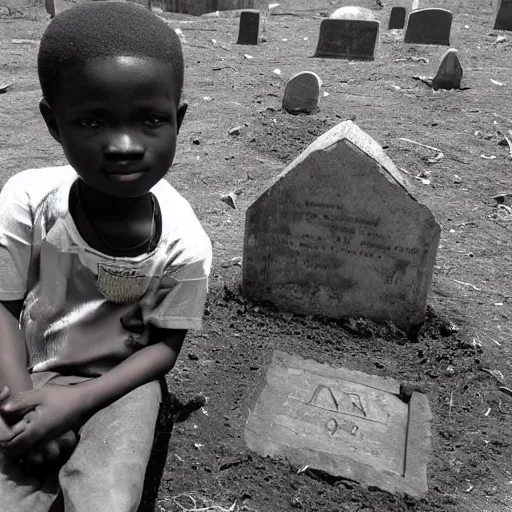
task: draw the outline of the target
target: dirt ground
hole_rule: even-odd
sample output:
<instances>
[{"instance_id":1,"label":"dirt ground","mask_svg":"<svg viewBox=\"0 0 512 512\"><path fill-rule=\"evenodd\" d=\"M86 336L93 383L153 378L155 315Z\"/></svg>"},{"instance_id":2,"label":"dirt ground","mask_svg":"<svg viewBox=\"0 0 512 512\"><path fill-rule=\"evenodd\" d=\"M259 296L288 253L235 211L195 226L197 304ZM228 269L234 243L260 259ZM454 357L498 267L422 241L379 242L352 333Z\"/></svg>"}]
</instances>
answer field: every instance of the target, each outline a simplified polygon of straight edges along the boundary
<instances>
[{"instance_id":1,"label":"dirt ground","mask_svg":"<svg viewBox=\"0 0 512 512\"><path fill-rule=\"evenodd\" d=\"M463 90L437 93L412 76L433 76L443 47L402 44L400 31L386 31L392 2L375 13L382 26L378 57L372 62L313 59L321 18L337 7L334 0L285 0L268 20L263 42L257 46L236 46L238 20L234 17L201 17L165 15L171 26L181 29L187 66L185 95L190 107L180 136L176 161L168 179L192 204L214 244L214 263L204 331L189 335L180 360L167 381L173 397L162 418L141 512L216 511L283 511L332 512L439 511L504 512L512 509L512 453L511 438L512 398L498 388L512 386L512 265L511 238L512 218L492 197L512 192L512 161L500 131L512 130L512 33L493 31L493 9L487 0L447 0L438 4L453 11L452 46L459 49L464 70ZM355 319L340 322L292 316L246 301L239 291L245 210L277 174L316 137L346 118L351 119L383 145L397 166L417 185L417 197L432 210L443 230L431 289L427 319L416 341L393 327ZM244 425L264 383L266 369L274 349L348 368L420 384L427 393L433 413L431 458L428 468L429 493L419 498L396 496L308 471L300 473L285 461L265 459L247 451L243 438ZM0 96L0 184L22 169L66 163L60 148L48 135L38 111L39 92L35 64L38 41L49 19L40 8L23 9L21 15L0 9L0 84L13 83L11 90ZM319 113L292 117L279 109L286 80L303 69L317 72L325 85ZM200 395L207 397L206 406L194 412L180 406ZM222 194L238 191L236 210L221 201ZM401 139L406 138L438 149L430 149ZM241 126L240 135L227 134L235 126ZM421 6L433 6L437 2L423 0Z\"/></svg>"}]
</instances>

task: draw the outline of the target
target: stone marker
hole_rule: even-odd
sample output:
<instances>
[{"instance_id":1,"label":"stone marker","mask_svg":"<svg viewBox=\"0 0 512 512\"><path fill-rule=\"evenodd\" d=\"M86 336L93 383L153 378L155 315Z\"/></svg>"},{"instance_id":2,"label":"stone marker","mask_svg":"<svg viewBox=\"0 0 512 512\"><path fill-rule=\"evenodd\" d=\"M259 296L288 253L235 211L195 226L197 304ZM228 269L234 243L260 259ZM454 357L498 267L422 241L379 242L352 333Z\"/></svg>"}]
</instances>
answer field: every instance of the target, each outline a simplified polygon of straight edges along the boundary
<instances>
[{"instance_id":1,"label":"stone marker","mask_svg":"<svg viewBox=\"0 0 512 512\"><path fill-rule=\"evenodd\" d=\"M319 38L315 54L315 57L325 57L364 60L374 60L379 33L379 22L372 20L360 20L326 19L321 22Z\"/></svg>"},{"instance_id":2,"label":"stone marker","mask_svg":"<svg viewBox=\"0 0 512 512\"><path fill-rule=\"evenodd\" d=\"M168 12L174 12L199 16L208 13L219 11L225 11L245 9L253 9L262 10L267 8L268 4L268 0L165 0L165 10Z\"/></svg>"},{"instance_id":3,"label":"stone marker","mask_svg":"<svg viewBox=\"0 0 512 512\"><path fill-rule=\"evenodd\" d=\"M416 10L420 8L420 0L413 0L411 8L411 12L413 10Z\"/></svg>"},{"instance_id":4,"label":"stone marker","mask_svg":"<svg viewBox=\"0 0 512 512\"><path fill-rule=\"evenodd\" d=\"M294 75L288 82L285 88L282 106L287 112L294 114L302 112L307 113L311 113L317 110L319 105L320 97L321 81L318 75L312 72L306 71Z\"/></svg>"},{"instance_id":5,"label":"stone marker","mask_svg":"<svg viewBox=\"0 0 512 512\"><path fill-rule=\"evenodd\" d=\"M375 20L375 15L370 9L358 6L345 6L347 7L342 7L333 12L329 17L331 19L345 19L368 20Z\"/></svg>"},{"instance_id":6,"label":"stone marker","mask_svg":"<svg viewBox=\"0 0 512 512\"><path fill-rule=\"evenodd\" d=\"M249 416L245 429L245 440L249 448L264 457L286 457L289 462L299 467L305 466L369 486L375 486L392 493L404 493L417 496L427 491L427 464L431 448L430 431L431 412L426 395L414 392L407 404L400 397L400 385L396 380L329 366L275 350L266 378L266 384Z\"/></svg>"},{"instance_id":7,"label":"stone marker","mask_svg":"<svg viewBox=\"0 0 512 512\"><path fill-rule=\"evenodd\" d=\"M243 289L248 296L271 302L279 308L301 314L311 314L337 318L361 316L381 320L391 320L404 329L414 328L423 322L427 299L440 233L440 229L431 212L414 198L414 188L401 174L377 142L350 121L344 121L325 133L314 142L279 175L275 181L248 209L246 215L243 266Z\"/></svg>"},{"instance_id":8,"label":"stone marker","mask_svg":"<svg viewBox=\"0 0 512 512\"><path fill-rule=\"evenodd\" d=\"M446 9L436 8L425 8L413 11L409 15L404 40L405 43L416 44L430 44L449 45L452 20L452 13Z\"/></svg>"},{"instance_id":9,"label":"stone marker","mask_svg":"<svg viewBox=\"0 0 512 512\"><path fill-rule=\"evenodd\" d=\"M56 13L55 0L45 0L44 3L46 12L50 15L50 19L54 17Z\"/></svg>"},{"instance_id":10,"label":"stone marker","mask_svg":"<svg viewBox=\"0 0 512 512\"><path fill-rule=\"evenodd\" d=\"M245 10L240 13L239 33L237 43L243 45L258 45L259 34L260 12L253 10Z\"/></svg>"},{"instance_id":11,"label":"stone marker","mask_svg":"<svg viewBox=\"0 0 512 512\"><path fill-rule=\"evenodd\" d=\"M391 11L388 28L389 30L396 29L403 29L405 25L406 11L405 7L393 7Z\"/></svg>"},{"instance_id":12,"label":"stone marker","mask_svg":"<svg viewBox=\"0 0 512 512\"><path fill-rule=\"evenodd\" d=\"M493 28L495 29L512 31L512 0L498 0L495 22Z\"/></svg>"},{"instance_id":13,"label":"stone marker","mask_svg":"<svg viewBox=\"0 0 512 512\"><path fill-rule=\"evenodd\" d=\"M458 56L458 52L455 48L450 48L443 53L440 60L440 65L437 73L432 82L432 88L435 90L444 89L448 90L455 89L460 89L463 72Z\"/></svg>"}]
</instances>

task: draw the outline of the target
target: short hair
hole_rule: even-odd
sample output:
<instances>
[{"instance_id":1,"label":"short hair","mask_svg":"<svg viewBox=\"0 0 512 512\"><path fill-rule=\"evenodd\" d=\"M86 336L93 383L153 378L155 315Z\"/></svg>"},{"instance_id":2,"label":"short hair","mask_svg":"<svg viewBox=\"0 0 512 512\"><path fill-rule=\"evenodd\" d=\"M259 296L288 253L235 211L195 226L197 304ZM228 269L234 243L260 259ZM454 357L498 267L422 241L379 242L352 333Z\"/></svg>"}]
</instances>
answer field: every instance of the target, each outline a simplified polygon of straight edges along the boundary
<instances>
[{"instance_id":1,"label":"short hair","mask_svg":"<svg viewBox=\"0 0 512 512\"><path fill-rule=\"evenodd\" d=\"M174 72L177 89L180 98L184 79L184 65L181 45L178 35L160 18L145 8L128 2L94 1L78 5L60 13L52 20L43 34L39 49L37 62L39 79L43 95L50 103L59 82L62 71L68 68L82 65L95 57L140 57L168 63Z\"/></svg>"}]
</instances>

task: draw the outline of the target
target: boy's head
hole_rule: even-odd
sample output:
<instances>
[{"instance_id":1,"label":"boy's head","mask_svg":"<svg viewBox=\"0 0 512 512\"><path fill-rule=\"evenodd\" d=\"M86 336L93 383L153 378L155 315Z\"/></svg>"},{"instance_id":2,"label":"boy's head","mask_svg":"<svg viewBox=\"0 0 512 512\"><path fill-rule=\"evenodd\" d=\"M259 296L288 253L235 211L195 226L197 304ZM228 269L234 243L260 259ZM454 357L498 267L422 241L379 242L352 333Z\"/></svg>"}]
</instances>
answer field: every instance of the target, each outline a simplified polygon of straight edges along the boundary
<instances>
[{"instance_id":1,"label":"boy's head","mask_svg":"<svg viewBox=\"0 0 512 512\"><path fill-rule=\"evenodd\" d=\"M72 8L56 16L49 25L42 38L38 58L38 73L44 97L40 103L41 112L53 137L61 144L70 163L87 184L107 194L126 197L142 195L164 176L173 161L178 131L187 106L180 104L184 73L183 55L178 35L153 13L134 4L113 2L89 2Z\"/></svg>"}]
</instances>

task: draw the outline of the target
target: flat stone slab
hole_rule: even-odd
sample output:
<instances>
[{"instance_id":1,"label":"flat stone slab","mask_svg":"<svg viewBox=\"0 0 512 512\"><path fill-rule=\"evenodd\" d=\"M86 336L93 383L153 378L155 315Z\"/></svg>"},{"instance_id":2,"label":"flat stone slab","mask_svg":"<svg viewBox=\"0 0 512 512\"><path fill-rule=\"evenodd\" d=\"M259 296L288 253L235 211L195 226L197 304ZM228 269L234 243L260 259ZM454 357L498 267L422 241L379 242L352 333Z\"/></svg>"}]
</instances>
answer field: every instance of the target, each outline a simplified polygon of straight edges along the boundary
<instances>
[{"instance_id":1,"label":"flat stone slab","mask_svg":"<svg viewBox=\"0 0 512 512\"><path fill-rule=\"evenodd\" d=\"M326 19L321 22L318 42L314 57L350 59L361 60L374 60L379 36L379 22L374 20L346 19Z\"/></svg>"},{"instance_id":2,"label":"flat stone slab","mask_svg":"<svg viewBox=\"0 0 512 512\"><path fill-rule=\"evenodd\" d=\"M335 476L359 482L368 486L375 486L392 493L406 493L414 496L427 492L427 464L431 448L430 437L430 422L432 417L427 396L414 392L408 404L399 399L399 383L393 379L379 377L341 368L336 368L275 350L266 378L266 384L249 417L245 430L245 440L249 448L262 456L285 457L293 464L323 471Z\"/></svg>"},{"instance_id":3,"label":"flat stone slab","mask_svg":"<svg viewBox=\"0 0 512 512\"><path fill-rule=\"evenodd\" d=\"M313 113L318 109L320 100L321 80L317 74L309 71L298 73L291 78L286 85L283 97L282 107L288 112L294 114L302 112L305 113Z\"/></svg>"},{"instance_id":4,"label":"flat stone slab","mask_svg":"<svg viewBox=\"0 0 512 512\"><path fill-rule=\"evenodd\" d=\"M428 44L449 45L452 21L453 16L451 12L445 9L439 8L425 8L412 11L409 15L405 32L404 42L411 44Z\"/></svg>"},{"instance_id":5,"label":"flat stone slab","mask_svg":"<svg viewBox=\"0 0 512 512\"><path fill-rule=\"evenodd\" d=\"M325 133L314 142L279 175L270 186L247 210L243 260L243 291L249 297L270 302L281 309L301 314L342 318L359 316L380 320L390 320L404 329L414 328L422 323L440 235L440 228L429 209L417 201L414 188L395 166L378 143L351 121L344 121Z\"/></svg>"},{"instance_id":6,"label":"flat stone slab","mask_svg":"<svg viewBox=\"0 0 512 512\"><path fill-rule=\"evenodd\" d=\"M498 0L498 3L496 11L496 16L494 25L493 29L512 31L512 0Z\"/></svg>"}]
</instances>

